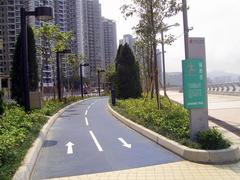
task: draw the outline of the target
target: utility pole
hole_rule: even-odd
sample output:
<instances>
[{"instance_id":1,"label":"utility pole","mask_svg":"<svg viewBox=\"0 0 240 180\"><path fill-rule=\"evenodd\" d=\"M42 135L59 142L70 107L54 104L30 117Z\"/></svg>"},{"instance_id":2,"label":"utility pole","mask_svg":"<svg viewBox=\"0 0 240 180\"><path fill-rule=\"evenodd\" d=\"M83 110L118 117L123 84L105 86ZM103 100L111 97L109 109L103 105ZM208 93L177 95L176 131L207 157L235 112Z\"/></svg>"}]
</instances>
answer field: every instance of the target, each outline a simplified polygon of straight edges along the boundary
<instances>
[{"instance_id":1,"label":"utility pole","mask_svg":"<svg viewBox=\"0 0 240 180\"><path fill-rule=\"evenodd\" d=\"M189 109L190 125L190 136L192 140L196 140L196 134L199 132L204 131L208 129L208 109L206 83L206 65L205 46L205 42L204 38L189 38L189 32L187 12L187 0L182 0L183 22L184 37L185 53L185 59L183 62L183 68L186 68L183 72L184 106ZM202 74L195 73L199 79L194 80L192 76L187 77L186 71L187 67L195 65L199 70ZM205 87L201 87L200 91L196 89L192 89L185 83L192 84L191 80L198 84ZM189 95L188 91L194 91L198 94L197 99L193 99L192 95ZM193 106L187 106L190 101L200 103L203 105ZM191 45L195 43L195 46ZM203 93L198 93L198 92L202 92ZM189 65L186 64L189 63ZM201 63L201 68L200 66Z\"/></svg>"},{"instance_id":2,"label":"utility pole","mask_svg":"<svg viewBox=\"0 0 240 180\"><path fill-rule=\"evenodd\" d=\"M163 84L164 96L166 96L166 75L165 72L166 74L165 69L165 53L164 42L164 38L163 29L161 32L162 47L162 56L163 70Z\"/></svg>"}]
</instances>

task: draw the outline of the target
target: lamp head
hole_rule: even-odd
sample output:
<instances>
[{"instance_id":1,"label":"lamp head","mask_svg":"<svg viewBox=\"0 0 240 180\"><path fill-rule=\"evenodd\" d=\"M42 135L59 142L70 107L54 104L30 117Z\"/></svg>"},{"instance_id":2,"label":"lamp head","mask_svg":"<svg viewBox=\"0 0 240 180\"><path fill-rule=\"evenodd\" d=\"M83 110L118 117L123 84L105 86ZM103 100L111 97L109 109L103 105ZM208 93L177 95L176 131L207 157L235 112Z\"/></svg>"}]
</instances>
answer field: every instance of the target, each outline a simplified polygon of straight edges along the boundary
<instances>
[{"instance_id":1,"label":"lamp head","mask_svg":"<svg viewBox=\"0 0 240 180\"><path fill-rule=\"evenodd\" d=\"M51 7L37 7L36 9L35 7L36 18L39 20L44 21L48 21L53 19L53 12Z\"/></svg>"},{"instance_id":2,"label":"lamp head","mask_svg":"<svg viewBox=\"0 0 240 180\"><path fill-rule=\"evenodd\" d=\"M176 26L176 27L181 25L178 23L176 23L172 26Z\"/></svg>"}]
</instances>

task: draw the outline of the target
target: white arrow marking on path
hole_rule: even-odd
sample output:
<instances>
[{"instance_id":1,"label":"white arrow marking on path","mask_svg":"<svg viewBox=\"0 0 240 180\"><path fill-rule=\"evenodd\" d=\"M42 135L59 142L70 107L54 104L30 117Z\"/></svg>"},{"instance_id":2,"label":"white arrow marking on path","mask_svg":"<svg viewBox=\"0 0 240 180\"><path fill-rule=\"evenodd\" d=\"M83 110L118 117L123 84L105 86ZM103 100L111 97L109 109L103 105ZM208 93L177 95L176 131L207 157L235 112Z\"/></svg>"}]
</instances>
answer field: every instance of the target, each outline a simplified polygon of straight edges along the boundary
<instances>
[{"instance_id":1,"label":"white arrow marking on path","mask_svg":"<svg viewBox=\"0 0 240 180\"><path fill-rule=\"evenodd\" d=\"M93 132L91 131L89 131L90 135L92 136L93 140L97 147L100 152L104 151L103 150L101 146L95 136Z\"/></svg>"},{"instance_id":2,"label":"white arrow marking on path","mask_svg":"<svg viewBox=\"0 0 240 180\"><path fill-rule=\"evenodd\" d=\"M71 142L69 142L64 146L67 146L67 154L73 154L73 148L71 148L75 145Z\"/></svg>"},{"instance_id":3,"label":"white arrow marking on path","mask_svg":"<svg viewBox=\"0 0 240 180\"><path fill-rule=\"evenodd\" d=\"M128 148L131 149L131 144L128 144L123 138L119 138L117 139L123 143L123 147L124 146Z\"/></svg>"},{"instance_id":4,"label":"white arrow marking on path","mask_svg":"<svg viewBox=\"0 0 240 180\"><path fill-rule=\"evenodd\" d=\"M87 117L85 117L85 121L87 126L89 125Z\"/></svg>"}]
</instances>

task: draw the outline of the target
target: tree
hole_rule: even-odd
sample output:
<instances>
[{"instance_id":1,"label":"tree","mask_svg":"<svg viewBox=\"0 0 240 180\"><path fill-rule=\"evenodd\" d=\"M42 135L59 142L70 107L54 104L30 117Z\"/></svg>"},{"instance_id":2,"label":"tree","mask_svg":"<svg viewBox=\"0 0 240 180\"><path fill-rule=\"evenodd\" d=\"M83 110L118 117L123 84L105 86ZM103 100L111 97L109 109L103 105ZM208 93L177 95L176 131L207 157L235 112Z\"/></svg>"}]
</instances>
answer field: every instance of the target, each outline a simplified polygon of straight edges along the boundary
<instances>
[{"instance_id":1,"label":"tree","mask_svg":"<svg viewBox=\"0 0 240 180\"><path fill-rule=\"evenodd\" d=\"M121 98L125 99L130 98L137 98L141 96L141 89L139 73L139 69L136 63L133 53L128 44L123 45L125 46L120 46L118 50L119 53L116 59L116 94L117 98Z\"/></svg>"},{"instance_id":2,"label":"tree","mask_svg":"<svg viewBox=\"0 0 240 180\"><path fill-rule=\"evenodd\" d=\"M136 93L137 97L140 97L142 93L141 81L140 76L140 71L139 64L136 60L135 66L136 70Z\"/></svg>"},{"instance_id":3,"label":"tree","mask_svg":"<svg viewBox=\"0 0 240 180\"><path fill-rule=\"evenodd\" d=\"M152 66L152 54L150 57L151 51L151 46L148 44L142 39L138 38L136 42L135 43L135 50L136 48L135 56L137 61L139 62L141 75L140 75L144 89L144 92L146 92L147 97L151 89L153 89L153 85ZM153 91L151 91L151 96L153 99Z\"/></svg>"},{"instance_id":4,"label":"tree","mask_svg":"<svg viewBox=\"0 0 240 180\"><path fill-rule=\"evenodd\" d=\"M149 64L150 80L151 80L150 84L153 84L152 77L154 77L155 90L157 101L157 106L160 110L159 88L158 86L159 82L158 78L157 55L157 46L159 42L163 45L165 44L171 44L175 40L174 36L170 34L166 34L160 39L158 39L159 33L167 32L172 25L169 26L165 21L165 19L169 18L177 14L181 9L182 5L178 1L180 0L132 0L133 4L125 5L121 7L122 11L126 18L135 15L139 16L139 22L135 28L136 32L146 44L147 47L150 43L150 58L153 59L153 63L150 59Z\"/></svg>"},{"instance_id":5,"label":"tree","mask_svg":"<svg viewBox=\"0 0 240 180\"><path fill-rule=\"evenodd\" d=\"M11 86L12 92L12 98L16 100L18 104L23 105L24 103L24 97L23 76L24 78L23 71L23 56L22 51L23 53L22 37L22 33L20 33L17 39L16 45L15 46L15 50L13 60L13 67L11 72L12 88ZM38 74L38 65L36 59L36 51L34 34L32 29L29 25L27 28L28 38L28 57L29 77L29 90L32 91L36 91L38 88L38 81L39 83Z\"/></svg>"},{"instance_id":6,"label":"tree","mask_svg":"<svg viewBox=\"0 0 240 180\"><path fill-rule=\"evenodd\" d=\"M53 56L53 53L59 52L69 48L70 44L73 39L72 33L70 32L61 32L57 25L51 25L45 24L39 28L34 30L36 36L40 41L41 39L41 44L38 48L38 54L42 57L41 61L41 92L43 89L43 74L44 66L47 65L53 65L54 68L55 60ZM53 68L54 82L54 87L55 85L55 71Z\"/></svg>"},{"instance_id":7,"label":"tree","mask_svg":"<svg viewBox=\"0 0 240 180\"><path fill-rule=\"evenodd\" d=\"M109 90L114 87L115 88L116 81L115 83L116 76L116 72L115 65L113 64L111 65L106 68L105 75L106 82L109 87Z\"/></svg>"},{"instance_id":8,"label":"tree","mask_svg":"<svg viewBox=\"0 0 240 180\"><path fill-rule=\"evenodd\" d=\"M79 72L80 64L83 63L84 63L85 59L83 56L84 55L78 54L70 54L69 56L68 54L67 62L66 62L69 66L68 68L72 69L71 70L71 78L69 79L73 79L69 81L68 87L70 86L71 88L71 92L74 87L74 83L76 84L74 79L78 79L79 77ZM80 87L80 82L79 85Z\"/></svg>"},{"instance_id":9,"label":"tree","mask_svg":"<svg viewBox=\"0 0 240 180\"><path fill-rule=\"evenodd\" d=\"M119 58L121 49L122 49L123 45L121 44L120 44L117 51L117 54L114 61L116 63L114 64L113 64L107 67L105 73L106 82L110 87L108 88L114 88L115 90L116 86L116 70L117 62Z\"/></svg>"}]
</instances>

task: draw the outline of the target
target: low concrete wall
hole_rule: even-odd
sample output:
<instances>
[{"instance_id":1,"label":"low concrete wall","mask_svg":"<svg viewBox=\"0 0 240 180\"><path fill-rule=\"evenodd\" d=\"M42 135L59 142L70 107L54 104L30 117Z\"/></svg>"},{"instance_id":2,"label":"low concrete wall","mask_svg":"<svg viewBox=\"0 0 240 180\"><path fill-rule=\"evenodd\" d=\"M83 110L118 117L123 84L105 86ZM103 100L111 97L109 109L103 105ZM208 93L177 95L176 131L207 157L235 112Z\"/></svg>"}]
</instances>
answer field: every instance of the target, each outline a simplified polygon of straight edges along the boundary
<instances>
[{"instance_id":1,"label":"low concrete wall","mask_svg":"<svg viewBox=\"0 0 240 180\"><path fill-rule=\"evenodd\" d=\"M200 163L215 164L223 164L232 163L236 162L240 160L240 154L239 147L234 145L227 149L219 150L205 150L193 149L182 145L161 135L150 130L124 117L112 109L110 105L108 103L108 106L109 112L119 120L131 128L158 144L173 152L178 155L187 160Z\"/></svg>"}]
</instances>

